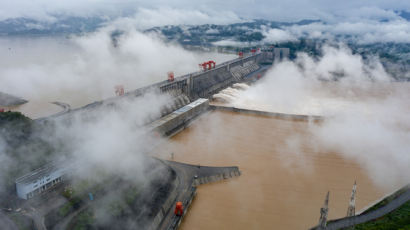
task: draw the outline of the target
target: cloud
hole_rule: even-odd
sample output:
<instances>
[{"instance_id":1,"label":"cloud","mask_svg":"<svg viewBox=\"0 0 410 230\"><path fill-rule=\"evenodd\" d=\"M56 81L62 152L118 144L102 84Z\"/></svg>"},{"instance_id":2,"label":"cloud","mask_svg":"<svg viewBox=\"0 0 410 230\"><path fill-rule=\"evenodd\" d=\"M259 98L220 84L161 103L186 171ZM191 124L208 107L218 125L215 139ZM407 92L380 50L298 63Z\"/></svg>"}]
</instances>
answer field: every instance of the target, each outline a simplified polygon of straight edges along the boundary
<instances>
[{"instance_id":1,"label":"cloud","mask_svg":"<svg viewBox=\"0 0 410 230\"><path fill-rule=\"evenodd\" d=\"M256 84L249 89L232 95L238 99L231 102L234 106L248 106L252 104L254 109L272 110L276 112L293 113L298 114L331 115L346 106L346 101L344 102L339 98L319 93L323 81L333 81L337 79L339 86L354 87L360 89L366 89L373 81L382 82L390 82L391 78L385 71L377 58L369 59L365 61L360 55L354 54L345 46L342 43L339 47L325 46L322 48L323 56L316 60L305 53L300 53L295 61L286 61L277 64L267 72L266 76L261 83ZM321 106L322 103L330 106L327 108ZM314 96L316 96L320 99L316 101Z\"/></svg>"},{"instance_id":2,"label":"cloud","mask_svg":"<svg viewBox=\"0 0 410 230\"><path fill-rule=\"evenodd\" d=\"M107 104L97 108L84 110L51 120L45 124L16 129L16 124L10 127L3 125L0 131L0 192L2 205L12 205L5 200L11 195L15 195L14 186L15 179L47 162L61 162L60 167L67 169L66 178L78 197L84 199L84 194L93 193L97 207L89 207L96 210L95 222L98 224L102 223L111 226L117 222L110 211L111 204L116 204L127 201L127 207L134 205L129 199L140 199L142 204L149 205L153 198L160 199L158 195L160 187L171 183L169 168L163 163L148 156L149 151L157 144L161 142L161 137L152 134L145 124L161 114L161 108L171 100L169 95L159 95L152 92L140 97L128 97L114 103ZM145 212L152 211L152 206L146 209L137 209L138 216L123 215L119 224L124 227L124 221L138 222L138 227L152 224L144 222L152 218ZM23 133L28 136L20 139L21 143L15 138L4 141L3 138L14 132ZM104 214L102 218L99 214Z\"/></svg>"},{"instance_id":3,"label":"cloud","mask_svg":"<svg viewBox=\"0 0 410 230\"><path fill-rule=\"evenodd\" d=\"M313 126L311 131L317 144L328 151L335 151L340 152L349 159L355 160L361 165L367 169L368 173L377 184L382 187L396 187L401 186L409 182L410 178L410 171L408 166L410 163L410 154L407 152L410 147L410 137L409 133L410 127L410 121L406 116L410 111L408 102L393 88L392 93L386 98L379 100L372 100L364 102L360 102L355 106L348 107L332 118L325 120L323 125Z\"/></svg>"},{"instance_id":4,"label":"cloud","mask_svg":"<svg viewBox=\"0 0 410 230\"><path fill-rule=\"evenodd\" d=\"M128 25L140 29L147 29L158 26L175 25L191 25L214 24L222 25L240 22L244 21L234 13L228 10L216 11L211 10L203 11L191 9L179 9L167 7L157 8L158 9L141 8L137 9L136 13L131 17L123 17L118 19L113 22L114 25Z\"/></svg>"},{"instance_id":5,"label":"cloud","mask_svg":"<svg viewBox=\"0 0 410 230\"><path fill-rule=\"evenodd\" d=\"M240 47L255 46L262 45L268 43L278 43L292 41L298 41L298 38L286 30L278 29L274 28L274 29L264 27L260 30L257 29L252 32L261 32L264 37L265 38L261 41L249 42L245 42L237 41L233 39L229 39L221 40L211 43L215 46L227 46ZM244 30L250 29L248 28L241 28Z\"/></svg>"},{"instance_id":6,"label":"cloud","mask_svg":"<svg viewBox=\"0 0 410 230\"><path fill-rule=\"evenodd\" d=\"M68 38L53 37L49 38L4 38L0 40L0 82L0 91L9 92L26 98L33 102L38 101L48 102L57 100L67 102L76 107L114 95L114 86L122 83L127 91L168 78L166 72L173 70L177 76L198 70L198 64L212 57L221 62L233 56L186 51L180 45L165 43L158 34L146 34L133 30L126 31L114 41L111 36L115 28L109 27L90 34ZM108 105L95 111L85 111L77 114L68 121L64 119L49 123L45 134L36 129L33 130L29 139L42 140L34 143L26 143L18 148L11 147L10 143L16 139L3 141L3 133L6 137L10 130L2 127L0 135L0 194L12 192L13 180L22 174L42 165L46 161L66 159L75 170L71 171L75 179L90 179L98 181L105 179L103 174L117 176L128 182L140 182L149 187L152 179L166 180L166 169L162 163L153 164L159 168L152 168L153 160L145 154L156 144L160 142L160 138L149 134L144 125L153 118L159 117L161 107L169 102L169 96L151 93L142 97L123 100L113 105ZM34 110L42 110L40 106ZM20 134L21 130L15 130Z\"/></svg>"},{"instance_id":7,"label":"cloud","mask_svg":"<svg viewBox=\"0 0 410 230\"><path fill-rule=\"evenodd\" d=\"M0 55L0 78L1 82L0 91L10 93L34 101L61 101L69 103L75 107L113 96L114 92L114 86L120 84L124 85L126 91L131 90L166 79L168 71L173 71L178 76L198 70L198 64L212 58L218 63L232 58L235 56L212 53L202 53L187 51L178 45L164 43L159 34L145 34L131 29L126 31L118 39L116 48L110 34L117 29L113 27L107 27L96 32L81 36L76 36L69 39L61 38L28 38L10 39L6 38L0 39L0 43L3 50Z\"/></svg>"},{"instance_id":8,"label":"cloud","mask_svg":"<svg viewBox=\"0 0 410 230\"><path fill-rule=\"evenodd\" d=\"M0 38L0 91L23 97L34 103L34 110L48 110L37 105L36 102L62 101L71 104L75 108L99 100L114 96L114 86L122 83L127 91L167 79L167 71L173 71L178 76L198 70L198 64L211 58L218 63L231 59L236 56L229 55L188 51L176 44L163 42L161 35L154 33L145 34L134 29L124 30L114 40L112 36L113 32L118 32L118 27L111 25L92 33L70 37ZM98 168L103 171L121 176L132 181L149 179L144 171L151 161L144 155L159 139L148 134L143 125L152 118L158 117L162 106L169 102L169 97L162 95L148 94L142 97L108 106L96 111L88 111L74 117L72 122L58 121L45 133L38 133L38 130L33 130L36 143L23 145L17 149L11 147L2 137L10 131L4 128L0 136L0 167L4 173L0 180L0 193L11 187L14 179L22 174L17 169L31 170L45 162L69 155L70 161L76 166L75 176L82 178L99 174L92 170ZM24 156L22 161L9 157L10 148L19 152L18 156ZM58 157L50 157L50 152ZM5 182L3 176L8 178Z\"/></svg>"},{"instance_id":9,"label":"cloud","mask_svg":"<svg viewBox=\"0 0 410 230\"><path fill-rule=\"evenodd\" d=\"M62 120L58 120L53 124L55 135L47 138L49 143L64 143L61 149L61 145L57 148L60 152L64 152L68 153L68 158L73 168L71 174L78 178L87 178L91 175L97 176L100 169L105 173L119 175L124 179L133 181L137 180L142 181L147 180L146 175L147 168L146 164L148 160L147 154L155 144L160 142L160 138L149 133L150 131L144 125L155 117L160 117L162 107L169 103L169 95L158 95L153 93L149 93L141 97L125 99L117 102L114 107L110 106L105 107L91 111L79 112L72 117L72 121L68 124ZM60 160L64 156L56 154L55 159Z\"/></svg>"},{"instance_id":10,"label":"cloud","mask_svg":"<svg viewBox=\"0 0 410 230\"><path fill-rule=\"evenodd\" d=\"M254 44L260 44L258 43L247 42L243 42L232 40L221 40L211 43L215 46L226 46L241 47L245 47Z\"/></svg>"},{"instance_id":11,"label":"cloud","mask_svg":"<svg viewBox=\"0 0 410 230\"><path fill-rule=\"evenodd\" d=\"M290 33L287 31L279 29L270 29L268 30L263 32L263 34L265 37L263 40L263 42L268 43L277 43L291 41L297 41L298 39Z\"/></svg>"},{"instance_id":12,"label":"cloud","mask_svg":"<svg viewBox=\"0 0 410 230\"><path fill-rule=\"evenodd\" d=\"M395 11L372 7L361 7L363 8L352 9L348 11L335 12L334 14L323 17L322 21L305 25L285 25L281 27L263 31L267 38L263 41L273 43L280 42L293 41L297 38L324 39L331 40L341 40L345 42L354 42L359 44L380 43L392 42L397 43L410 43L410 22L400 17Z\"/></svg>"},{"instance_id":13,"label":"cloud","mask_svg":"<svg viewBox=\"0 0 410 230\"><path fill-rule=\"evenodd\" d=\"M387 42L404 43L410 43L410 22L402 19L398 19L393 21L387 21L383 22L376 20L367 20L352 22L324 23L315 23L301 26L297 25L281 28L288 33L296 37L316 38L335 39L338 35L344 36L347 40L351 40L360 44L376 43L379 42L383 43Z\"/></svg>"},{"instance_id":14,"label":"cloud","mask_svg":"<svg viewBox=\"0 0 410 230\"><path fill-rule=\"evenodd\" d=\"M410 156L408 152L410 140L410 120L408 116L410 105L407 99L409 95L409 84L404 82L395 82L384 70L377 58L372 58L365 60L360 56L353 53L342 44L337 47L325 46L322 51L323 55L317 59L303 53L299 54L295 61L287 61L276 64L267 72L263 79L248 89L240 91L230 91L227 98L232 106L294 114L304 114L325 115L326 119L320 124L309 124L308 131L312 137L308 140L320 151L340 153L345 158L354 160L365 169L377 185L388 188L402 186L410 181ZM299 137L296 133L287 140L289 151L293 151L298 144ZM297 157L298 165L303 164L306 159Z\"/></svg>"}]
</instances>

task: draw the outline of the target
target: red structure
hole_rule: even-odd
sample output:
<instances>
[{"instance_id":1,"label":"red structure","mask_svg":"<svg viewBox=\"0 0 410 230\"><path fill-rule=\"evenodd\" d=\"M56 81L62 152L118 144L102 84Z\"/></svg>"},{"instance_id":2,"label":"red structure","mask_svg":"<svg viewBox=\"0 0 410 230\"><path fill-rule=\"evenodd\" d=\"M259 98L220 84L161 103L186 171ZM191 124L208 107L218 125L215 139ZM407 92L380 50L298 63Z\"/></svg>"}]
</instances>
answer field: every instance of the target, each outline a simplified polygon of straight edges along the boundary
<instances>
[{"instance_id":1,"label":"red structure","mask_svg":"<svg viewBox=\"0 0 410 230\"><path fill-rule=\"evenodd\" d=\"M216 67L216 63L215 62L211 60L211 61L208 62L208 68L209 70L215 68Z\"/></svg>"},{"instance_id":2,"label":"red structure","mask_svg":"<svg viewBox=\"0 0 410 230\"><path fill-rule=\"evenodd\" d=\"M174 81L174 72L173 73L172 71L167 73L168 75L168 81L170 82Z\"/></svg>"},{"instance_id":3,"label":"red structure","mask_svg":"<svg viewBox=\"0 0 410 230\"><path fill-rule=\"evenodd\" d=\"M205 70L210 70L214 68L215 68L216 64L215 61L211 61L213 60L199 64L199 66L201 69L202 70L207 71Z\"/></svg>"},{"instance_id":4,"label":"red structure","mask_svg":"<svg viewBox=\"0 0 410 230\"><path fill-rule=\"evenodd\" d=\"M244 55L243 52L238 52L238 54L239 58L243 58Z\"/></svg>"},{"instance_id":5,"label":"red structure","mask_svg":"<svg viewBox=\"0 0 410 230\"><path fill-rule=\"evenodd\" d=\"M183 214L183 207L182 202L178 201L176 204L175 210L174 211L175 215L180 216L184 215Z\"/></svg>"},{"instance_id":6,"label":"red structure","mask_svg":"<svg viewBox=\"0 0 410 230\"><path fill-rule=\"evenodd\" d=\"M254 54L258 51L255 49L251 49L250 53L251 52L253 54Z\"/></svg>"},{"instance_id":7,"label":"red structure","mask_svg":"<svg viewBox=\"0 0 410 230\"><path fill-rule=\"evenodd\" d=\"M123 96L124 94L124 89L123 85L119 85L115 86L115 92L116 96Z\"/></svg>"},{"instance_id":8,"label":"red structure","mask_svg":"<svg viewBox=\"0 0 410 230\"><path fill-rule=\"evenodd\" d=\"M5 109L4 108L0 108L0 112L5 112Z\"/></svg>"},{"instance_id":9,"label":"red structure","mask_svg":"<svg viewBox=\"0 0 410 230\"><path fill-rule=\"evenodd\" d=\"M261 74L258 74L257 77L258 81L261 77Z\"/></svg>"}]
</instances>

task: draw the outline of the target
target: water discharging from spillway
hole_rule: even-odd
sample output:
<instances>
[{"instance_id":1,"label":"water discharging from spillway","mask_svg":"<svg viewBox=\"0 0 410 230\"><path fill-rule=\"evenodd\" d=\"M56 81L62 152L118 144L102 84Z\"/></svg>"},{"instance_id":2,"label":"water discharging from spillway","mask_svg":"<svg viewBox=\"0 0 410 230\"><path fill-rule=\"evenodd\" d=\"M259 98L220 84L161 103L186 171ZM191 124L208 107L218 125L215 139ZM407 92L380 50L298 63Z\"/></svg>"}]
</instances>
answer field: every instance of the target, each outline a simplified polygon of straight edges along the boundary
<instances>
[{"instance_id":1,"label":"water discharging from spillway","mask_svg":"<svg viewBox=\"0 0 410 230\"><path fill-rule=\"evenodd\" d=\"M216 103L224 104L228 104L233 102L237 100L240 93L244 90L248 89L250 87L246 84L242 83L237 83L230 87L229 87L212 96L212 100Z\"/></svg>"},{"instance_id":2,"label":"water discharging from spillway","mask_svg":"<svg viewBox=\"0 0 410 230\"><path fill-rule=\"evenodd\" d=\"M400 95L407 95L410 88L410 83L396 83L376 84L359 87L344 87L337 84L323 82L312 87L304 92L281 92L269 94L268 91L274 91L279 89L260 88L258 89L243 83L239 83L220 91L211 98L211 105L241 108L262 111L290 114L308 115L329 116L334 116L345 110L357 107L366 107L370 104L377 103L377 100L384 99L392 94Z\"/></svg>"},{"instance_id":3,"label":"water discharging from spillway","mask_svg":"<svg viewBox=\"0 0 410 230\"><path fill-rule=\"evenodd\" d=\"M377 186L366 168L354 159L338 152L323 149L312 139L311 122L295 121L229 112L213 111L202 116L188 128L171 138L169 142L159 147L156 152L157 156L164 159L170 159L173 152L173 160L187 163L214 166L238 166L243 173L240 177L220 182L199 186L197 195L180 229L307 229L318 224L320 208L323 204L326 193L330 190L329 219L345 217L353 183L357 181L356 211L362 209L392 190L397 189L398 185ZM224 105L235 102L236 94L242 90L237 87L232 87L214 96L215 104ZM340 101L349 105L350 102ZM221 98L227 100L221 102Z\"/></svg>"}]
</instances>

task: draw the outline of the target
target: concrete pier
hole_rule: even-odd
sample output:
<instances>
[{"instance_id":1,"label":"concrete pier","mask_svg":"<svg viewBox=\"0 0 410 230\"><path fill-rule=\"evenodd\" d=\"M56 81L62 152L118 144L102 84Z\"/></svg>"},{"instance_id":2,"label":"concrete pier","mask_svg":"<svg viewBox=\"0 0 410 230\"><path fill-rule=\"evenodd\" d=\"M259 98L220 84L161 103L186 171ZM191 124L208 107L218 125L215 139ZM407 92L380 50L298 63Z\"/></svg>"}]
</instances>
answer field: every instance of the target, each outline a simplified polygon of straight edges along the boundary
<instances>
[{"instance_id":1,"label":"concrete pier","mask_svg":"<svg viewBox=\"0 0 410 230\"><path fill-rule=\"evenodd\" d=\"M271 117L287 120L300 121L315 121L313 122L320 121L321 121L325 118L322 116L311 115L295 114L290 114L284 113L270 112L240 108L235 107L211 105L209 106L211 110L217 110L224 111L237 112L245 114L257 115Z\"/></svg>"}]
</instances>

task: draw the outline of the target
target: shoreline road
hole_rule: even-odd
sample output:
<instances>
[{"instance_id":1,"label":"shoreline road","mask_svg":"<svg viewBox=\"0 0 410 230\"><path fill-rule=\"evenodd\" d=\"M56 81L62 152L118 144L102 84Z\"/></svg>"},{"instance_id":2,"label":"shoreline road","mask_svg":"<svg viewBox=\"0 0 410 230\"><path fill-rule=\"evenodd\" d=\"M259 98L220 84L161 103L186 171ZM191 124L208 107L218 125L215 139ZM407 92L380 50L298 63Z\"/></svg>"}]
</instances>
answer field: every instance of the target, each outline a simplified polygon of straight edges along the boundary
<instances>
[{"instance_id":1,"label":"shoreline road","mask_svg":"<svg viewBox=\"0 0 410 230\"><path fill-rule=\"evenodd\" d=\"M53 115L51 116L58 116L66 113L70 111L71 110L71 106L69 104L61 102L53 102L51 103L59 106L63 108L63 111L60 112Z\"/></svg>"},{"instance_id":2,"label":"shoreline road","mask_svg":"<svg viewBox=\"0 0 410 230\"><path fill-rule=\"evenodd\" d=\"M63 110L55 114L53 114L49 116L36 119L36 121L40 122L45 121L50 118L57 117L67 113L71 111L71 106L69 104L61 102L52 102L50 103L59 106L63 108Z\"/></svg>"}]
</instances>

